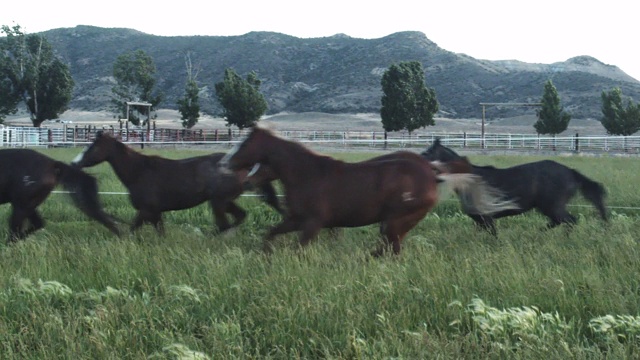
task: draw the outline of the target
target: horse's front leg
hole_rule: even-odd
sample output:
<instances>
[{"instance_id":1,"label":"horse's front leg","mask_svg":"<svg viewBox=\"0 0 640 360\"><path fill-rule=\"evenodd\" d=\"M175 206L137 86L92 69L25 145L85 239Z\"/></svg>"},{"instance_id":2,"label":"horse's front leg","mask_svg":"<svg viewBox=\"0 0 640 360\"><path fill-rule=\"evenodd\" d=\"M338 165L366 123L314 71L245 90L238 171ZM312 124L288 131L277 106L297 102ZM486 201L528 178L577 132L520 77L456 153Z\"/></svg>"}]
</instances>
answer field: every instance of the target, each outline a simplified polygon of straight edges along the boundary
<instances>
[{"instance_id":1,"label":"horse's front leg","mask_svg":"<svg viewBox=\"0 0 640 360\"><path fill-rule=\"evenodd\" d=\"M132 233L136 230L141 226L142 226L144 220L142 218L140 212L138 212L135 217L130 228L130 230Z\"/></svg>"},{"instance_id":2,"label":"horse's front leg","mask_svg":"<svg viewBox=\"0 0 640 360\"><path fill-rule=\"evenodd\" d=\"M152 224L157 232L160 236L164 236L165 232L164 223L162 217L162 212L158 212L147 210L138 210L135 218L131 226L130 231L133 233L139 228L146 222Z\"/></svg>"},{"instance_id":3,"label":"horse's front leg","mask_svg":"<svg viewBox=\"0 0 640 360\"><path fill-rule=\"evenodd\" d=\"M264 201L283 216L285 213L281 206L281 205L276 192L273 186L270 182L261 185L260 190L263 202Z\"/></svg>"},{"instance_id":4,"label":"horse's front leg","mask_svg":"<svg viewBox=\"0 0 640 360\"><path fill-rule=\"evenodd\" d=\"M282 222L271 229L267 235L264 240L263 249L266 253L272 253L271 241L278 235L283 234L297 230L298 230L300 223L294 220L287 216Z\"/></svg>"},{"instance_id":5,"label":"horse's front leg","mask_svg":"<svg viewBox=\"0 0 640 360\"><path fill-rule=\"evenodd\" d=\"M232 201L230 201L227 205L226 211L231 214L234 218L235 220L233 225L234 227L239 225L243 222L246 217L246 211L245 211L240 207Z\"/></svg>"},{"instance_id":6,"label":"horse's front leg","mask_svg":"<svg viewBox=\"0 0 640 360\"><path fill-rule=\"evenodd\" d=\"M301 232L299 242L301 246L307 246L311 239L317 236L322 228L322 222L316 219L310 219L301 224Z\"/></svg>"}]
</instances>

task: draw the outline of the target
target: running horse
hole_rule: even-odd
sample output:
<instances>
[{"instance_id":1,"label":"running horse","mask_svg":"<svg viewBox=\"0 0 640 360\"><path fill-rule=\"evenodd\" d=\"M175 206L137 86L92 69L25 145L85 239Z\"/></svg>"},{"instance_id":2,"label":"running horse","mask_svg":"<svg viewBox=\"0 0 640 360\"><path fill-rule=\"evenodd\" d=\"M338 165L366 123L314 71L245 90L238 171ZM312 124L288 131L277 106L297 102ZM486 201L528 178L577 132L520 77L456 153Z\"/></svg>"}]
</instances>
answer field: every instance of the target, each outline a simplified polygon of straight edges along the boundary
<instances>
[{"instance_id":1,"label":"running horse","mask_svg":"<svg viewBox=\"0 0 640 360\"><path fill-rule=\"evenodd\" d=\"M151 223L159 234L164 235L163 212L191 208L208 201L212 210L218 230L222 232L240 224L246 216L246 212L233 201L244 191L246 178L249 170L241 169L233 174L220 173L217 163L225 154L219 153L176 160L142 154L130 148L109 134L98 130L93 142L87 147L72 161L72 165L80 168L91 167L106 161L110 164L115 173L127 189L131 202L137 212L130 231L134 231L145 223ZM266 181L262 181L257 184L267 196L269 204L282 213L269 177ZM234 218L234 223L230 224L227 218L228 213ZM260 179L259 175L253 177Z\"/></svg>"},{"instance_id":2,"label":"running horse","mask_svg":"<svg viewBox=\"0 0 640 360\"><path fill-rule=\"evenodd\" d=\"M12 211L9 220L9 229L8 244L17 241L44 227L45 222L36 208L46 200L53 189L60 183L69 193L71 198L76 206L89 217L99 222L116 235L120 235L114 218L104 212L99 201L96 179L80 170L30 149L5 149L0 151L0 204L11 203Z\"/></svg>"},{"instance_id":3,"label":"running horse","mask_svg":"<svg viewBox=\"0 0 640 360\"><path fill-rule=\"evenodd\" d=\"M475 207L482 212L494 212L513 207L511 203L502 201L500 195L486 186L475 176L468 173L436 175L430 162L426 161L418 154L406 152L385 155L377 160L349 163L315 153L299 143L280 138L267 129L254 127L244 141L240 143L220 161L220 166L229 171L248 168L257 164L268 165L283 185L286 196L287 211L282 222L270 230L265 239L264 250L270 252L272 239L277 235L294 231L300 231L299 243L304 247L323 228L356 227L379 223L381 234L387 241L371 254L378 257L391 247L396 255L400 253L402 240L409 231L417 225L438 202L437 182L441 181L457 189L478 192L480 196L472 197L470 207Z\"/></svg>"},{"instance_id":4,"label":"running horse","mask_svg":"<svg viewBox=\"0 0 640 360\"><path fill-rule=\"evenodd\" d=\"M519 207L490 214L469 212L463 205L463 211L471 217L479 227L485 229L495 236L497 232L494 220L503 217L517 215L535 209L544 215L549 219L548 228L552 228L561 224L574 225L578 220L566 210L567 204L575 195L578 188L586 199L592 203L603 220L607 221L608 217L604 202L606 192L603 185L587 177L576 170L551 160L543 160L505 168L496 168L492 166L477 166L472 164L472 173L481 177L486 183L502 192L508 199L512 199ZM428 149L421 153L426 160L444 162L457 161L462 158L456 152L442 144L438 137ZM466 192L457 192L460 197L466 196Z\"/></svg>"}]
</instances>

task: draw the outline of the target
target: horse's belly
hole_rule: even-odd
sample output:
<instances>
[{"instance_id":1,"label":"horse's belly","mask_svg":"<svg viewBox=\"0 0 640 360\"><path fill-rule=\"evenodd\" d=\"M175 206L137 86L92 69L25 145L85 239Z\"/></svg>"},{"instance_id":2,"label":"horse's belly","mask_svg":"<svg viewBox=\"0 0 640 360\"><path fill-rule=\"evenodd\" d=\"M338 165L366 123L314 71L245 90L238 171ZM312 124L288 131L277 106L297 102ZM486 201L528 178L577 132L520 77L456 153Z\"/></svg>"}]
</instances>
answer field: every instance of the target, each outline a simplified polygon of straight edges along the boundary
<instances>
[{"instance_id":1,"label":"horse's belly","mask_svg":"<svg viewBox=\"0 0 640 360\"><path fill-rule=\"evenodd\" d=\"M380 222L383 220L383 211L382 207L374 204L360 204L363 206L355 206L353 204L343 204L340 206L332 207L325 215L328 225L326 226L345 227L355 227L364 226Z\"/></svg>"},{"instance_id":2,"label":"horse's belly","mask_svg":"<svg viewBox=\"0 0 640 360\"><path fill-rule=\"evenodd\" d=\"M160 192L162 193L148 194L137 194L131 197L131 201L134 207L139 210L167 211L187 209L197 206L208 200L208 194L204 193L197 193L185 194L177 192Z\"/></svg>"}]
</instances>

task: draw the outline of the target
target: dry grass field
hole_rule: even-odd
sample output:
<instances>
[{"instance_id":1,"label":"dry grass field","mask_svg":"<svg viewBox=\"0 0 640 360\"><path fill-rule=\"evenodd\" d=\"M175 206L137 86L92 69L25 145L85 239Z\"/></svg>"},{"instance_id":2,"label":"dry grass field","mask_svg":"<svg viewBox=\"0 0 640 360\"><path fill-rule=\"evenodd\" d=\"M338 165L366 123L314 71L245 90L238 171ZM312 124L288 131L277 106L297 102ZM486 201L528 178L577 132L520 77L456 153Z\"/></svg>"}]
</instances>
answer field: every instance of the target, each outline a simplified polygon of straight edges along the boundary
<instances>
[{"instance_id":1,"label":"dry grass field","mask_svg":"<svg viewBox=\"0 0 640 360\"><path fill-rule=\"evenodd\" d=\"M294 130L334 130L339 131L354 130L371 131L383 131L379 114L372 113L364 114L332 114L312 112L305 113L282 113L265 116L260 122L279 129ZM487 116L486 120L485 133L536 134L533 125L537 117L533 114L524 116L497 119ZM113 114L108 112L94 112L70 110L60 116L61 121L81 126L92 125L98 126L107 125L117 125L117 121ZM481 133L481 118L475 119L457 119L435 118L436 125L418 131L439 133L454 132ZM572 135L576 132L582 135L605 135L606 133L599 121L594 119L573 119L570 123L568 128L563 134ZM157 117L154 121L157 127L166 128L181 128L180 114L175 110L161 109L156 112ZM225 121L221 118L212 117L207 115L201 118L195 129L217 129L225 128ZM23 113L7 118L4 124L27 126L31 124L28 115ZM62 126L62 122L44 122L43 126Z\"/></svg>"}]
</instances>

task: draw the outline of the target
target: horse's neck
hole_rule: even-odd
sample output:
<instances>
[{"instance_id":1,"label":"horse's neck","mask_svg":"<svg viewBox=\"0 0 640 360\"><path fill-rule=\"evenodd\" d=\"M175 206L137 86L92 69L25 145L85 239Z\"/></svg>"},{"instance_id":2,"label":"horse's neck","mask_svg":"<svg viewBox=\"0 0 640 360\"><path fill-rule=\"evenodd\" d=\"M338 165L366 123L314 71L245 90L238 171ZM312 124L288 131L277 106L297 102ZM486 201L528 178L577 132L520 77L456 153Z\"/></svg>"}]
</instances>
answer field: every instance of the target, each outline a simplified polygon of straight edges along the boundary
<instances>
[{"instance_id":1,"label":"horse's neck","mask_svg":"<svg viewBox=\"0 0 640 360\"><path fill-rule=\"evenodd\" d=\"M121 143L117 143L115 147L116 150L113 153L107 160L120 180L127 186L135 181L139 176L139 170L143 168L143 163L146 156L131 150L125 145Z\"/></svg>"},{"instance_id":2,"label":"horse's neck","mask_svg":"<svg viewBox=\"0 0 640 360\"><path fill-rule=\"evenodd\" d=\"M327 167L335 163L339 163L339 161L326 156L317 154L302 146L282 139L277 139L283 142L281 146L272 146L268 156L270 164L278 174L278 176L284 184L294 184L303 182L310 178L326 172Z\"/></svg>"},{"instance_id":3,"label":"horse's neck","mask_svg":"<svg viewBox=\"0 0 640 360\"><path fill-rule=\"evenodd\" d=\"M446 161L453 161L461 159L461 156L454 152L450 150L449 151L445 150L441 152L441 158L443 158L445 162Z\"/></svg>"}]
</instances>

